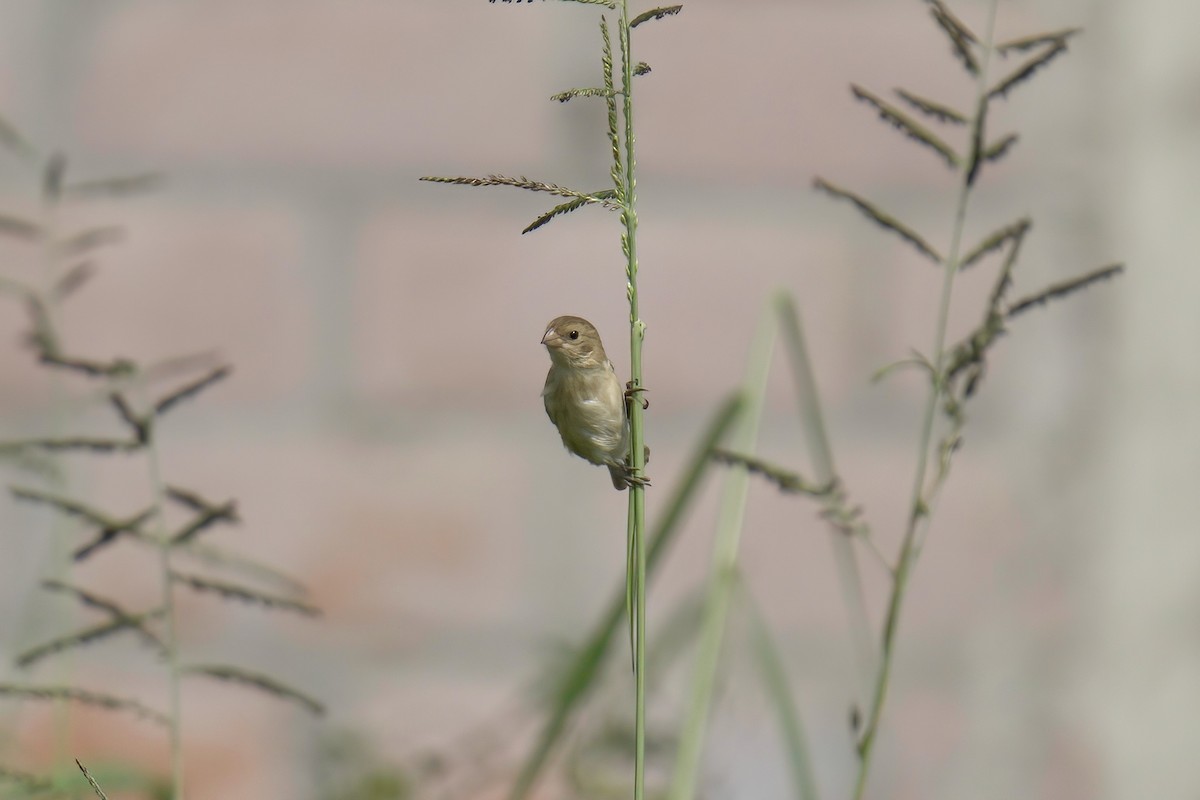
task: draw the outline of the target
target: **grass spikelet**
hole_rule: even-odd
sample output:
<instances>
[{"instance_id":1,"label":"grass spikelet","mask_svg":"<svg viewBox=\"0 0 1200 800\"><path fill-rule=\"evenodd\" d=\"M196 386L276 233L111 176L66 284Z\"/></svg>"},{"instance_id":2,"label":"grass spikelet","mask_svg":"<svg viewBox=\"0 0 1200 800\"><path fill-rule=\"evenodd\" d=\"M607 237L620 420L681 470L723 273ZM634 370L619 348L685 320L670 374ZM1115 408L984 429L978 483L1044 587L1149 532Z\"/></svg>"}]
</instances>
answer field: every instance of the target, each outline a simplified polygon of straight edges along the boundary
<instances>
[{"instance_id":1,"label":"grass spikelet","mask_svg":"<svg viewBox=\"0 0 1200 800\"><path fill-rule=\"evenodd\" d=\"M222 505L207 500L195 492L177 486L167 485L165 489L166 495L169 499L183 506L199 513L206 513Z\"/></svg>"},{"instance_id":2,"label":"grass spikelet","mask_svg":"<svg viewBox=\"0 0 1200 800\"><path fill-rule=\"evenodd\" d=\"M230 552L223 548L195 540L177 548L177 551L201 563L211 569L223 569L249 578L276 586L282 591L297 596L306 595L308 590L301 581L270 565L251 558Z\"/></svg>"},{"instance_id":3,"label":"grass spikelet","mask_svg":"<svg viewBox=\"0 0 1200 800\"><path fill-rule=\"evenodd\" d=\"M185 674L198 675L235 683L260 690L276 697L294 702L313 714L319 716L325 713L324 705L307 695L268 676L243 670L239 668L222 665L190 665L183 669Z\"/></svg>"},{"instance_id":4,"label":"grass spikelet","mask_svg":"<svg viewBox=\"0 0 1200 800\"><path fill-rule=\"evenodd\" d=\"M659 20L669 16L678 14L682 9L682 5L674 5L655 8L638 15L631 20L628 28L633 29L646 22L654 20Z\"/></svg>"},{"instance_id":5,"label":"grass spikelet","mask_svg":"<svg viewBox=\"0 0 1200 800\"><path fill-rule=\"evenodd\" d=\"M154 415L159 416L163 415L180 402L194 397L204 390L226 378L232 373L232 368L228 366L222 366L213 370L204 376L191 383L187 384L157 401L154 406Z\"/></svg>"},{"instance_id":6,"label":"grass spikelet","mask_svg":"<svg viewBox=\"0 0 1200 800\"><path fill-rule=\"evenodd\" d=\"M47 505L52 507L62 513L72 516L76 516L101 526L107 526L112 524L112 518L100 511L86 504L69 498L43 491L17 486L10 486L10 492L15 499Z\"/></svg>"},{"instance_id":7,"label":"grass spikelet","mask_svg":"<svg viewBox=\"0 0 1200 800\"><path fill-rule=\"evenodd\" d=\"M136 368L132 361L120 358L107 361L100 361L67 356L47 350L41 353L38 360L44 365L77 372L89 377L110 378L128 376L136 373Z\"/></svg>"},{"instance_id":8,"label":"grass spikelet","mask_svg":"<svg viewBox=\"0 0 1200 800\"><path fill-rule=\"evenodd\" d=\"M115 618L108 622L88 627L33 647L17 656L16 662L19 667L26 668L47 657L72 649L101 641L115 634L128 630L136 632L145 640L155 645L156 649L161 649L161 643L156 637L143 627L143 623L162 614L160 609L145 614L127 615L122 612Z\"/></svg>"},{"instance_id":9,"label":"grass spikelet","mask_svg":"<svg viewBox=\"0 0 1200 800\"><path fill-rule=\"evenodd\" d=\"M989 145L982 151L981 156L982 160L993 163L998 161L1006 155L1010 150L1019 140L1019 135L1015 133L1010 133Z\"/></svg>"},{"instance_id":10,"label":"grass spikelet","mask_svg":"<svg viewBox=\"0 0 1200 800\"><path fill-rule=\"evenodd\" d=\"M848 200L863 214L882 227L895 233L914 247L923 255L939 265L942 263L942 256L919 235L910 228L879 209L868 201L853 193L832 184L820 178L815 178L814 187L836 198Z\"/></svg>"},{"instance_id":11,"label":"grass spikelet","mask_svg":"<svg viewBox=\"0 0 1200 800\"><path fill-rule=\"evenodd\" d=\"M898 371L909 368L915 368L923 372L932 379L937 375L936 367L929 361L928 357L913 348L912 356L889 363L875 370L869 379L873 384L881 381Z\"/></svg>"},{"instance_id":12,"label":"grass spikelet","mask_svg":"<svg viewBox=\"0 0 1200 800\"><path fill-rule=\"evenodd\" d=\"M1011 240L1023 237L1029 231L1033 221L1027 217L1022 218L993 232L973 248L962 258L958 268L962 270L971 266L993 251L998 250Z\"/></svg>"},{"instance_id":13,"label":"grass spikelet","mask_svg":"<svg viewBox=\"0 0 1200 800\"><path fill-rule=\"evenodd\" d=\"M948 439L943 442L943 455L940 475L944 478L949 466L948 459L958 444L958 431L964 422L962 403L974 395L984 376L988 351L1006 331L1004 325L1005 316L1001 309L1004 296L1012 284L1012 275L1027 233L1032 223L1026 218L990 236L985 244L998 236L1001 240L997 247L1009 242L1010 246L995 281L981 324L950 350L944 370L945 379L951 390L943 400L943 409L951 419L953 429ZM968 376L960 397L955 397L954 383L963 372Z\"/></svg>"},{"instance_id":14,"label":"grass spikelet","mask_svg":"<svg viewBox=\"0 0 1200 800\"><path fill-rule=\"evenodd\" d=\"M580 199L590 203L596 203L615 210L620 208L619 203L584 192L567 188L556 184L530 180L524 176L514 177L499 175L490 175L484 178L466 177L449 177L427 176L419 178L421 181L469 186L506 186L568 198Z\"/></svg>"},{"instance_id":15,"label":"grass spikelet","mask_svg":"<svg viewBox=\"0 0 1200 800\"><path fill-rule=\"evenodd\" d=\"M717 448L713 453L713 459L722 464L744 467L748 472L761 476L785 493L805 494L815 497L824 497L833 491L835 484L831 482L820 485L806 480L797 473L778 466L756 457Z\"/></svg>"},{"instance_id":16,"label":"grass spikelet","mask_svg":"<svg viewBox=\"0 0 1200 800\"><path fill-rule=\"evenodd\" d=\"M73 560L77 562L82 561L104 547L114 542L122 535L128 535L134 538L145 538L141 530L141 526L156 514L156 510L152 507L126 520L102 527L93 540L77 549L73 554Z\"/></svg>"},{"instance_id":17,"label":"grass spikelet","mask_svg":"<svg viewBox=\"0 0 1200 800\"><path fill-rule=\"evenodd\" d=\"M199 513L188 523L170 537L170 545L174 547L186 544L202 532L216 524L221 523L235 524L241 521L236 512L236 502L231 500L221 505L209 506Z\"/></svg>"},{"instance_id":18,"label":"grass spikelet","mask_svg":"<svg viewBox=\"0 0 1200 800\"><path fill-rule=\"evenodd\" d=\"M127 712L160 725L168 725L168 720L166 716L136 701L107 694L70 687L44 686L46 687L26 686L4 683L0 687L0 695L22 699L41 701L65 700L108 710Z\"/></svg>"},{"instance_id":19,"label":"grass spikelet","mask_svg":"<svg viewBox=\"0 0 1200 800\"><path fill-rule=\"evenodd\" d=\"M902 88L897 88L893 91L905 102L916 109L940 122L958 125L965 125L968 121L966 115L950 107L917 95Z\"/></svg>"},{"instance_id":20,"label":"grass spikelet","mask_svg":"<svg viewBox=\"0 0 1200 800\"><path fill-rule=\"evenodd\" d=\"M81 437L67 437L65 438L51 438L20 440L0 443L0 452L9 452L32 448L54 452L71 451L88 451L98 454L136 451L142 447L141 442L103 438Z\"/></svg>"},{"instance_id":21,"label":"grass spikelet","mask_svg":"<svg viewBox=\"0 0 1200 800\"><path fill-rule=\"evenodd\" d=\"M978 38L969 27L955 16L942 0L925 0L931 7L931 12L939 18L939 24L947 28L955 36L973 44L978 44Z\"/></svg>"},{"instance_id":22,"label":"grass spikelet","mask_svg":"<svg viewBox=\"0 0 1200 800\"><path fill-rule=\"evenodd\" d=\"M545 225L557 217L574 211L589 204L586 200L575 199L557 206L539 217L522 230L522 235L531 232ZM615 197L616 193L614 189L604 189L593 193L598 197Z\"/></svg>"},{"instance_id":23,"label":"grass spikelet","mask_svg":"<svg viewBox=\"0 0 1200 800\"><path fill-rule=\"evenodd\" d=\"M624 189L622 156L618 125L618 114L614 76L614 67L611 40L607 19L602 15L600 22L602 41L601 63L603 84L606 90L607 134L609 140L611 161L610 176L614 185L613 197L618 205L624 203Z\"/></svg>"},{"instance_id":24,"label":"grass spikelet","mask_svg":"<svg viewBox=\"0 0 1200 800\"><path fill-rule=\"evenodd\" d=\"M1124 264L1114 264L1096 270L1070 280L1055 284L1036 294L1022 299L1014 303L1007 311L1006 316L1012 318L1032 308L1066 296L1081 290L1095 283L1110 279L1124 272Z\"/></svg>"},{"instance_id":25,"label":"grass spikelet","mask_svg":"<svg viewBox=\"0 0 1200 800\"><path fill-rule=\"evenodd\" d=\"M123 394L115 392L109 396L110 402L120 418L131 430L135 439L144 444L149 441L149 419L138 416L134 411Z\"/></svg>"},{"instance_id":26,"label":"grass spikelet","mask_svg":"<svg viewBox=\"0 0 1200 800\"><path fill-rule=\"evenodd\" d=\"M43 580L42 587L50 591L60 592L72 595L85 606L103 611L114 616L126 616L125 612L115 603L78 587L56 580Z\"/></svg>"},{"instance_id":27,"label":"grass spikelet","mask_svg":"<svg viewBox=\"0 0 1200 800\"><path fill-rule=\"evenodd\" d=\"M151 382L168 380L178 376L203 370L212 370L222 365L217 351L209 350L168 357L145 365L134 364L130 362L131 372L129 376L121 376L127 382L112 388L126 389L135 377L140 381L142 386L148 386Z\"/></svg>"},{"instance_id":28,"label":"grass spikelet","mask_svg":"<svg viewBox=\"0 0 1200 800\"><path fill-rule=\"evenodd\" d=\"M1004 57L1015 52L1024 52L1043 45L1048 45L1065 42L1070 38L1082 32L1083 28L1073 28L1060 31L1031 35L1010 40L996 45L996 52Z\"/></svg>"},{"instance_id":29,"label":"grass spikelet","mask_svg":"<svg viewBox=\"0 0 1200 800\"><path fill-rule=\"evenodd\" d=\"M952 148L929 130L922 126L898 108L884 101L870 92L852 83L851 90L855 98L872 106L878 113L880 118L913 140L923 144L937 152L946 162L949 167L956 168L959 164L959 158Z\"/></svg>"},{"instance_id":30,"label":"grass spikelet","mask_svg":"<svg viewBox=\"0 0 1200 800\"><path fill-rule=\"evenodd\" d=\"M102 611L124 626L131 629L153 648L162 653L166 648L161 639L143 624L147 621L161 617L162 609L156 609L138 614L132 614L124 610L117 604L81 588L60 581L48 580L42 583L44 589L71 594L85 606Z\"/></svg>"},{"instance_id":31,"label":"grass spikelet","mask_svg":"<svg viewBox=\"0 0 1200 800\"><path fill-rule=\"evenodd\" d=\"M1010 239L1011 244L996 278L996 282L990 295L984 323L985 326L994 324L998 325L1003 316L1001 312L1001 304L1008 290L1012 284L1012 274L1018 260L1029 227Z\"/></svg>"},{"instance_id":32,"label":"grass spikelet","mask_svg":"<svg viewBox=\"0 0 1200 800\"><path fill-rule=\"evenodd\" d=\"M230 583L212 580L198 576L176 572L172 572L171 577L175 582L202 593L213 593L224 599L260 606L269 609L286 610L312 617L319 616L321 612L318 608L301 602L260 592L254 589Z\"/></svg>"},{"instance_id":33,"label":"grass spikelet","mask_svg":"<svg viewBox=\"0 0 1200 800\"><path fill-rule=\"evenodd\" d=\"M552 95L550 99L561 103L565 103L572 99L580 97L610 97L613 91L602 87L592 87L590 88L576 88Z\"/></svg>"},{"instance_id":34,"label":"grass spikelet","mask_svg":"<svg viewBox=\"0 0 1200 800\"><path fill-rule=\"evenodd\" d=\"M964 184L968 190L972 188L983 164L984 140L989 105L987 95L982 95L979 100L975 117L972 121L970 135L970 154Z\"/></svg>"},{"instance_id":35,"label":"grass spikelet","mask_svg":"<svg viewBox=\"0 0 1200 800\"><path fill-rule=\"evenodd\" d=\"M15 499L48 505L65 514L79 517L95 525L99 526L100 530L95 540L76 551L73 558L78 562L90 555L96 550L114 541L120 534L127 533L138 535L140 527L155 513L153 507L126 519L116 519L80 502L48 493L21 487L9 487Z\"/></svg>"},{"instance_id":36,"label":"grass spikelet","mask_svg":"<svg viewBox=\"0 0 1200 800\"><path fill-rule=\"evenodd\" d=\"M74 761L79 769L97 797L101 800L109 800L97 782L83 764L77 759Z\"/></svg>"},{"instance_id":37,"label":"grass spikelet","mask_svg":"<svg viewBox=\"0 0 1200 800\"><path fill-rule=\"evenodd\" d=\"M999 81L988 93L988 98L1007 98L1008 92L1015 87L1030 78L1038 70L1046 66L1059 55L1066 52L1067 45L1065 40L1058 40L1043 52L1027 60L1008 75Z\"/></svg>"},{"instance_id":38,"label":"grass spikelet","mask_svg":"<svg viewBox=\"0 0 1200 800\"><path fill-rule=\"evenodd\" d=\"M971 46L977 44L978 39L972 31L953 14L941 0L926 0L931 7L932 16L950 40L954 52L967 70L972 75L978 75L980 66Z\"/></svg>"}]
</instances>

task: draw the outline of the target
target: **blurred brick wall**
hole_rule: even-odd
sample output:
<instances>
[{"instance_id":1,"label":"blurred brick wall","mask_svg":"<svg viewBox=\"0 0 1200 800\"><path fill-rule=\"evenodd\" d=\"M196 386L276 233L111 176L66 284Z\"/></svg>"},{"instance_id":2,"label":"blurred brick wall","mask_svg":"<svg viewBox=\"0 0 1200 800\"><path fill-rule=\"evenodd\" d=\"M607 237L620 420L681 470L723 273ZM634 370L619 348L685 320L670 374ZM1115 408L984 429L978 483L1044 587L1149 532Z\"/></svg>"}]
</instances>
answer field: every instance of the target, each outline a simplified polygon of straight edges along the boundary
<instances>
[{"instance_id":1,"label":"blurred brick wall","mask_svg":"<svg viewBox=\"0 0 1200 800\"><path fill-rule=\"evenodd\" d=\"M624 286L615 217L588 208L528 237L517 232L550 203L523 193L418 184L418 175L502 172L591 187L608 180L601 106L547 101L552 92L597 82L595 11L570 5L494 6L483 2L15 0L0 5L0 112L42 145L67 151L80 178L154 168L170 176L162 192L82 210L79 219L125 224L129 239L103 253L100 277L68 305L63 334L80 355L152 358L214 348L236 365L235 377L165 425L163 459L168 479L240 501L244 526L213 537L302 576L327 614L315 624L197 601L184 607L188 658L231 660L276 672L327 700L334 725L367 731L389 757L447 739L496 713L539 668L549 640L577 641L621 577L625 504L596 470L564 453L537 400L547 361L537 341L548 318L570 312L596 321L623 373ZM877 797L1191 797L1199 787L1182 749L1195 735L1197 638L1172 615L1195 605L1196 335L1194 251L1198 63L1177 14L1197 15L1187 0L1002 3L1000 36L1087 25L1069 57L1014 94L993 130L1019 129L1023 140L973 200L972 237L1026 213L1037 221L1016 284L1022 293L1118 257L1138 267L1128 278L1021 321L996 354L905 610L899 665L874 785ZM898 545L922 389L914 374L869 386L874 368L928 347L939 275L886 235L809 189L815 173L866 193L939 242L949 234L952 178L932 155L894 135L848 96L849 81L882 91L899 84L953 102L971 91L919 2L692 1L679 17L638 30L636 50L655 70L638 82L642 289L655 509L708 414L738 379L757 313L773 288L791 289L803 311L845 482L867 509L885 553ZM743 550L746 569L785 645L827 795L844 792L852 764L845 718L854 691L844 619L825 532L805 505L754 487ZM190 800L306 796L308 759L321 728L285 706L229 687L194 684L185 693ZM766 709L752 692L728 697L713 732L711 770L735 797L788 796ZM3 500L2 654L31 643L24 609L47 548L47 516ZM49 384L15 343L25 320L12 305L0 314L0 432L13 436L43 424ZM80 753L162 764L154 730L85 714L78 729ZM714 500L698 507L655 595L660 609L704 576ZM160 680L141 652L112 644L75 663L82 675L144 695ZM787 464L807 463L783 370L773 378L762 453ZM79 461L80 488L118 508L136 507L148 490L136 463L95 471ZM8 711L22 759L49 758L46 717ZM110 556L79 577L138 596L153 584ZM991 276L964 275L952 334L972 327ZM9 161L0 166L0 200L25 208L33 182ZM882 608L885 577L864 554L873 608ZM33 254L5 248L5 268L25 269ZM983 4L963 3L962 16L978 24Z\"/></svg>"}]
</instances>

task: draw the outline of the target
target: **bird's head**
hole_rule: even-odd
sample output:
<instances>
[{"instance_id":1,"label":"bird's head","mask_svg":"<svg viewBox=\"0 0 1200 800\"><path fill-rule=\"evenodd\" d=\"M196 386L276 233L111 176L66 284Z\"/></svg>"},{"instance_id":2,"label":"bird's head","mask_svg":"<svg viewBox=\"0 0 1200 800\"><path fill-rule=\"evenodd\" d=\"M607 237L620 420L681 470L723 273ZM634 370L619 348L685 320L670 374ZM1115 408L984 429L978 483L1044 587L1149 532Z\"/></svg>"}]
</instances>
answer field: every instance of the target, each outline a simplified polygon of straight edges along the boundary
<instances>
[{"instance_id":1,"label":"bird's head","mask_svg":"<svg viewBox=\"0 0 1200 800\"><path fill-rule=\"evenodd\" d=\"M608 359L596 328L585 319L575 316L562 316L550 321L540 342L546 346L553 362L558 365L577 367L593 367L601 365Z\"/></svg>"}]
</instances>

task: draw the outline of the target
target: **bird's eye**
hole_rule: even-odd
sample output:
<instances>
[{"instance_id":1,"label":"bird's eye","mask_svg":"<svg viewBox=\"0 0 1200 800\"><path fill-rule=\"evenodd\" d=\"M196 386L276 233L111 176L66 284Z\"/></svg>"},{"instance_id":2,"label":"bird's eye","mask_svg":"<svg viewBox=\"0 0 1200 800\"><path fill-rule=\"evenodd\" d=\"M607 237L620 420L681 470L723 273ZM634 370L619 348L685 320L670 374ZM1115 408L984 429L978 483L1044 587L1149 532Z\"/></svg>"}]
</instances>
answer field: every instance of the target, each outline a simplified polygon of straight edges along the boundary
<instances>
[{"instance_id":1,"label":"bird's eye","mask_svg":"<svg viewBox=\"0 0 1200 800\"><path fill-rule=\"evenodd\" d=\"M569 339L575 340L579 338L579 333L576 329L569 332Z\"/></svg>"}]
</instances>

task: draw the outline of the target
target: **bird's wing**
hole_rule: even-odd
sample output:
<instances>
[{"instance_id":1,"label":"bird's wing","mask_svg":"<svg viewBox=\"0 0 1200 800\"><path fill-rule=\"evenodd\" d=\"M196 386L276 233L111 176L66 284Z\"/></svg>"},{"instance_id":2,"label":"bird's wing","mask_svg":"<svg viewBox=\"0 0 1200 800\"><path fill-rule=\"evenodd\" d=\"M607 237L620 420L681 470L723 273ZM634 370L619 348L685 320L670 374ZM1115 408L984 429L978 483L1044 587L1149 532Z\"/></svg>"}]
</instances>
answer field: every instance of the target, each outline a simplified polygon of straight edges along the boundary
<instances>
[{"instance_id":1,"label":"bird's wing","mask_svg":"<svg viewBox=\"0 0 1200 800\"><path fill-rule=\"evenodd\" d=\"M546 412L552 424L557 425L557 421L554 413L552 409L551 396L553 389L553 380L555 371L552 366L548 373L542 394Z\"/></svg>"}]
</instances>

